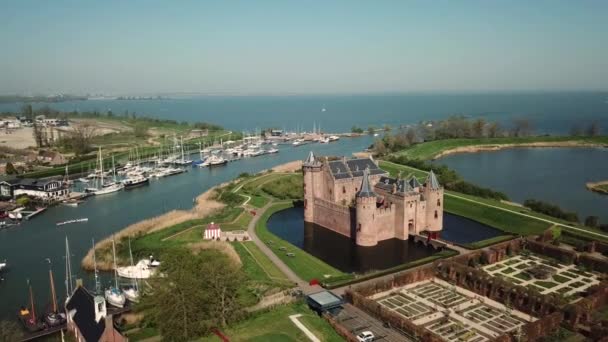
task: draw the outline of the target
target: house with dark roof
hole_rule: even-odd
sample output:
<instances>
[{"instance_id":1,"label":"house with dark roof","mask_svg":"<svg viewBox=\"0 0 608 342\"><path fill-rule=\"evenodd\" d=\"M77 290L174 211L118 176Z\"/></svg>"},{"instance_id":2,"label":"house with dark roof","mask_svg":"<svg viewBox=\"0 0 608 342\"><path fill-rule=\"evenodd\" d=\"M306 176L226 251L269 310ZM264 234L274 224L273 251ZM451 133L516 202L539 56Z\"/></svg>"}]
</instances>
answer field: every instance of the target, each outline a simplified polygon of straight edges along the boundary
<instances>
[{"instance_id":1,"label":"house with dark roof","mask_svg":"<svg viewBox=\"0 0 608 342\"><path fill-rule=\"evenodd\" d=\"M65 198L69 195L70 191L69 187L62 180L54 179L32 179L25 178L21 179L14 179L6 181L0 183L0 195L4 196L5 195L11 194L13 198L23 195L25 195L47 201L53 201ZM10 186L10 192L8 189Z\"/></svg>"},{"instance_id":2,"label":"house with dark roof","mask_svg":"<svg viewBox=\"0 0 608 342\"><path fill-rule=\"evenodd\" d=\"M439 183L435 174L431 171L423 185L416 177L396 178L390 177L388 173L380 168L372 158L363 158L330 160L326 158L323 160L317 159L311 151L308 157L303 163L304 185L304 218L306 222L314 223L354 239L359 246L374 246L380 241L394 238L405 240L411 235L425 234L430 238L437 238L443 223L443 188Z\"/></svg>"},{"instance_id":3,"label":"house with dark roof","mask_svg":"<svg viewBox=\"0 0 608 342\"><path fill-rule=\"evenodd\" d=\"M90 294L83 286L78 286L66 303L67 321L68 331L72 333L75 338L78 342L116 342L129 341L116 328L114 324L112 315L107 312L105 299L102 296Z\"/></svg>"}]
</instances>

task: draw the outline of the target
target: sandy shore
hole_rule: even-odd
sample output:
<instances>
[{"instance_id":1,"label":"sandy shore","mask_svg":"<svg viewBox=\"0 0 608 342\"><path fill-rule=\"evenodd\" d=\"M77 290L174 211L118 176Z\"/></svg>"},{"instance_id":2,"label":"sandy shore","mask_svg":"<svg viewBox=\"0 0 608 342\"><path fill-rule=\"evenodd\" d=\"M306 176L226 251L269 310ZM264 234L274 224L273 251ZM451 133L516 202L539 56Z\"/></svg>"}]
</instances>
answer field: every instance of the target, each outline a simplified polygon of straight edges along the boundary
<instances>
[{"instance_id":1,"label":"sandy shore","mask_svg":"<svg viewBox=\"0 0 608 342\"><path fill-rule=\"evenodd\" d=\"M604 194L608 194L608 191L601 188L599 187L603 185L608 185L608 180L605 181L595 182L590 182L586 183L586 186L588 190Z\"/></svg>"},{"instance_id":2,"label":"sandy shore","mask_svg":"<svg viewBox=\"0 0 608 342\"><path fill-rule=\"evenodd\" d=\"M161 215L140 221L130 225L119 231L114 234L114 238L118 241L123 238L129 236L134 237L141 234L146 234L162 230L180 223L195 219L202 219L225 207L224 204L213 199L216 190L231 183L230 181L211 188L196 198L196 205L190 210L173 210ZM112 236L110 236L96 243L95 247L96 252L97 269L103 271L112 271L112 259L111 250ZM275 172L292 172L301 169L302 161L293 161L271 168ZM91 271L94 269L93 264L93 249L90 249L81 262L83 269ZM192 246L196 249L202 246Z\"/></svg>"},{"instance_id":3,"label":"sandy shore","mask_svg":"<svg viewBox=\"0 0 608 342\"><path fill-rule=\"evenodd\" d=\"M599 143L593 143L581 141L565 141L561 142L539 142L515 144L501 144L483 145L465 146L448 149L437 154L431 159L438 159L445 156L458 153L473 153L489 151L497 151L505 149L518 148L547 148L570 147L608 147L607 145Z\"/></svg>"}]
</instances>

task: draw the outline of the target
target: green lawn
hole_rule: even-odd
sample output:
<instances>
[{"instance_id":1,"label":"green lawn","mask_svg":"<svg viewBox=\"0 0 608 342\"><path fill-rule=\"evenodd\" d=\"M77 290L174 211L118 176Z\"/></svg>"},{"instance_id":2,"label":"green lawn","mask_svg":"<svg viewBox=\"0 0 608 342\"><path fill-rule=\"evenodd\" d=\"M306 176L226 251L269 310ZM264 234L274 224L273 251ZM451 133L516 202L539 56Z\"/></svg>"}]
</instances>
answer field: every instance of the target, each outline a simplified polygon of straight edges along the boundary
<instances>
[{"instance_id":1,"label":"green lawn","mask_svg":"<svg viewBox=\"0 0 608 342\"><path fill-rule=\"evenodd\" d=\"M512 235L502 235L498 236L483 240L465 244L463 246L469 249L479 249L505 241L506 241L511 239L515 237Z\"/></svg>"},{"instance_id":2,"label":"green lawn","mask_svg":"<svg viewBox=\"0 0 608 342\"><path fill-rule=\"evenodd\" d=\"M264 192L268 194L274 198L285 200L286 199L300 199L304 197L303 190L303 175L299 173L295 173L297 174L285 175L282 177L272 179L272 181L268 181L262 184L261 188Z\"/></svg>"},{"instance_id":3,"label":"green lawn","mask_svg":"<svg viewBox=\"0 0 608 342\"><path fill-rule=\"evenodd\" d=\"M549 228L550 224L545 222L540 221L498 209L475 204L468 201L453 197L446 196L444 201L445 205L444 209L450 213L469 218L509 233L520 235L529 235L538 234Z\"/></svg>"},{"instance_id":4,"label":"green lawn","mask_svg":"<svg viewBox=\"0 0 608 342\"><path fill-rule=\"evenodd\" d=\"M309 310L303 300L292 304L280 306L267 311L256 314L249 318L230 327L222 332L225 335L232 341L258 341L262 342L304 341L308 341L306 335L299 329L295 325L289 318L290 315L298 314L302 314L299 320L318 338L322 341L333 342L344 341L332 328L325 320ZM213 335L200 339L200 341L221 341L217 336Z\"/></svg>"},{"instance_id":5,"label":"green lawn","mask_svg":"<svg viewBox=\"0 0 608 342\"><path fill-rule=\"evenodd\" d=\"M251 199L248 203L250 205L257 208L261 208L265 206L269 201L269 200L266 196L260 195L250 195Z\"/></svg>"},{"instance_id":6,"label":"green lawn","mask_svg":"<svg viewBox=\"0 0 608 342\"><path fill-rule=\"evenodd\" d=\"M253 217L251 213L247 211L243 211L234 222L224 223L220 223L221 229L226 231L239 230L247 230L249 223L252 219Z\"/></svg>"},{"instance_id":7,"label":"green lawn","mask_svg":"<svg viewBox=\"0 0 608 342\"><path fill-rule=\"evenodd\" d=\"M276 212L292 207L291 203L274 204L265 212L256 225L256 232L259 238L291 269L301 278L307 281L313 279L324 280L326 275L333 277L343 277L347 275L295 246L271 233L267 228L266 224L270 216ZM295 257L290 257L286 255L288 253L295 253ZM285 247L287 250L280 250L279 247Z\"/></svg>"},{"instance_id":8,"label":"green lawn","mask_svg":"<svg viewBox=\"0 0 608 342\"><path fill-rule=\"evenodd\" d=\"M393 177L397 177L400 171L403 179L409 174L413 174L417 178L427 178L427 172L411 167L394 163L388 161L380 160L379 163L380 168L388 172Z\"/></svg>"},{"instance_id":9,"label":"green lawn","mask_svg":"<svg viewBox=\"0 0 608 342\"><path fill-rule=\"evenodd\" d=\"M404 155L412 159L432 159L442 152L459 147L485 145L518 144L523 144L537 142L558 142L573 141L581 143L598 144L608 144L608 136L594 137L581 137L559 136L537 136L533 137L517 137L495 138L463 139L450 139L433 141L416 144L404 150L394 153L397 155Z\"/></svg>"},{"instance_id":10,"label":"green lawn","mask_svg":"<svg viewBox=\"0 0 608 342\"><path fill-rule=\"evenodd\" d=\"M283 273L256 245L253 241L248 241L246 242L239 242L233 243L242 260L249 259L252 261L250 264L256 267L248 267L251 269L247 273L252 279L261 280L274 280L289 281L287 277Z\"/></svg>"}]
</instances>

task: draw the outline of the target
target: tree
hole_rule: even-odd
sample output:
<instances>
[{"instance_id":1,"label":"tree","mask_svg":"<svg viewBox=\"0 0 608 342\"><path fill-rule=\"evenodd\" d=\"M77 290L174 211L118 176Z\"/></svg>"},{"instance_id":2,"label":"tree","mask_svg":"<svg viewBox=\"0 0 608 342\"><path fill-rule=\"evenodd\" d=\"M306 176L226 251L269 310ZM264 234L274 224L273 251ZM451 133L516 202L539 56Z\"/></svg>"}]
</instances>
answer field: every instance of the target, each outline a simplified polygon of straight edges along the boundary
<instances>
[{"instance_id":1,"label":"tree","mask_svg":"<svg viewBox=\"0 0 608 342\"><path fill-rule=\"evenodd\" d=\"M587 135L594 137L595 136L599 136L600 132L600 127L598 122L592 122L588 128L587 131Z\"/></svg>"},{"instance_id":2,"label":"tree","mask_svg":"<svg viewBox=\"0 0 608 342\"><path fill-rule=\"evenodd\" d=\"M498 123L494 122L488 126L488 135L490 138L494 138L499 137L502 133L502 131L500 126Z\"/></svg>"},{"instance_id":3,"label":"tree","mask_svg":"<svg viewBox=\"0 0 608 342\"><path fill-rule=\"evenodd\" d=\"M368 129L368 134L370 135L374 135L375 133L375 128L373 126L369 126Z\"/></svg>"},{"instance_id":4,"label":"tree","mask_svg":"<svg viewBox=\"0 0 608 342\"><path fill-rule=\"evenodd\" d=\"M7 175L17 174L17 171L14 166L11 162L9 162L6 164L5 171Z\"/></svg>"},{"instance_id":5,"label":"tree","mask_svg":"<svg viewBox=\"0 0 608 342\"><path fill-rule=\"evenodd\" d=\"M37 147L43 147L44 139L42 127L35 121L33 123L33 136Z\"/></svg>"},{"instance_id":6,"label":"tree","mask_svg":"<svg viewBox=\"0 0 608 342\"><path fill-rule=\"evenodd\" d=\"M354 133L360 134L363 133L363 129L359 127L355 126L352 126L351 128L351 132Z\"/></svg>"},{"instance_id":7,"label":"tree","mask_svg":"<svg viewBox=\"0 0 608 342\"><path fill-rule=\"evenodd\" d=\"M22 115L26 117L26 119L31 120L35 119L34 118L33 111L31 104L26 104L21 107L21 109Z\"/></svg>"},{"instance_id":8,"label":"tree","mask_svg":"<svg viewBox=\"0 0 608 342\"><path fill-rule=\"evenodd\" d=\"M407 143L409 145L411 145L415 143L417 139L416 130L415 132L414 128L408 128L408 129L405 134Z\"/></svg>"},{"instance_id":9,"label":"tree","mask_svg":"<svg viewBox=\"0 0 608 342\"><path fill-rule=\"evenodd\" d=\"M597 216L587 216L585 220L585 226L596 228L599 227L600 223L599 217Z\"/></svg>"},{"instance_id":10,"label":"tree","mask_svg":"<svg viewBox=\"0 0 608 342\"><path fill-rule=\"evenodd\" d=\"M486 124L484 119L483 118L479 118L473 122L472 128L473 136L479 138L484 137L484 133L485 127Z\"/></svg>"},{"instance_id":11,"label":"tree","mask_svg":"<svg viewBox=\"0 0 608 342\"><path fill-rule=\"evenodd\" d=\"M91 147L91 143L96 131L96 126L90 123L85 121L73 125L73 130L71 135L69 139L69 143L72 149L76 155L81 155L86 153L90 151Z\"/></svg>"},{"instance_id":12,"label":"tree","mask_svg":"<svg viewBox=\"0 0 608 342\"><path fill-rule=\"evenodd\" d=\"M374 153L380 156L384 155L387 153L387 149L385 143L384 145L384 141L380 139L376 139L373 146Z\"/></svg>"},{"instance_id":13,"label":"tree","mask_svg":"<svg viewBox=\"0 0 608 342\"><path fill-rule=\"evenodd\" d=\"M212 258L208 256L209 251L194 256L189 250L179 248L168 251L163 257L163 262L160 272L165 276L152 279L153 293L143 295L139 309L144 310L159 329L163 336L170 336L173 341L187 341L209 333L212 328L225 326L239 317L242 308L238 300L238 291L243 279L243 274L236 264L225 256L216 252Z\"/></svg>"},{"instance_id":14,"label":"tree","mask_svg":"<svg viewBox=\"0 0 608 342\"><path fill-rule=\"evenodd\" d=\"M525 137L530 136L533 130L532 125L528 119L522 118L518 118L513 120L513 136L518 137Z\"/></svg>"},{"instance_id":15,"label":"tree","mask_svg":"<svg viewBox=\"0 0 608 342\"><path fill-rule=\"evenodd\" d=\"M4 321L0 321L0 341L20 341L24 336L21 328L16 322L7 320L2 320Z\"/></svg>"}]
</instances>

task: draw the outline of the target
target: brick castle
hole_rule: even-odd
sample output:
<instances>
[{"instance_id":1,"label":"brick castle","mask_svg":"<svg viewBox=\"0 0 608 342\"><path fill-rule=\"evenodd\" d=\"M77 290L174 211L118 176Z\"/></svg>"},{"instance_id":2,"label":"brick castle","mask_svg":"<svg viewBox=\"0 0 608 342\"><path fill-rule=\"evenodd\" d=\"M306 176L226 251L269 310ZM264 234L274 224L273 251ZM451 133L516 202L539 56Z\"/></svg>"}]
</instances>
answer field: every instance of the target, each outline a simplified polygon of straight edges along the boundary
<instances>
[{"instance_id":1,"label":"brick castle","mask_svg":"<svg viewBox=\"0 0 608 342\"><path fill-rule=\"evenodd\" d=\"M427 234L431 238L437 238L443 226L443 188L437 180L435 174L431 171L424 184L420 184L414 176L408 179L390 178L387 172L379 168L372 158L318 160L311 151L303 164L304 186L304 220L324 227L351 238L360 246L374 246L380 241L395 238L406 241L409 235Z\"/></svg>"}]
</instances>

